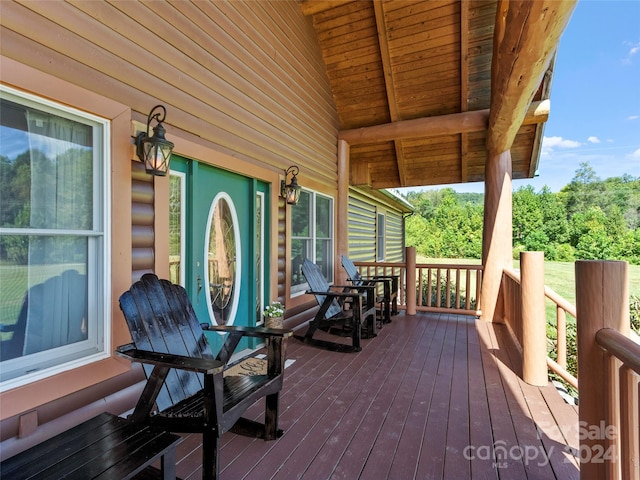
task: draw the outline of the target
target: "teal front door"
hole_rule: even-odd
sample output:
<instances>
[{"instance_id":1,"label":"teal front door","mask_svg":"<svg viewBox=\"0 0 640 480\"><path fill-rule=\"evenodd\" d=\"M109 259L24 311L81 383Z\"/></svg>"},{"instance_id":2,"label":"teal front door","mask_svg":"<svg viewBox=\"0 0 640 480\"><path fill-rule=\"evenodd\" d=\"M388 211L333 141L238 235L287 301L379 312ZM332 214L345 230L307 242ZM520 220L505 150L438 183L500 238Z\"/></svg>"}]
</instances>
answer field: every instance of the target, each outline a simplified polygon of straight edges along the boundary
<instances>
[{"instance_id":1,"label":"teal front door","mask_svg":"<svg viewBox=\"0 0 640 480\"><path fill-rule=\"evenodd\" d=\"M265 289L264 236L266 187L262 182L204 164L174 156L172 160L172 173L181 178L184 185L182 196L186 206L184 210L184 232L179 241L185 242L182 257L184 279L182 283L186 288L200 322L221 325L253 326L261 320L260 313L263 307ZM215 354L221 346L223 338L220 334L211 332L207 336ZM244 340L238 350L255 347L251 340Z\"/></svg>"}]
</instances>

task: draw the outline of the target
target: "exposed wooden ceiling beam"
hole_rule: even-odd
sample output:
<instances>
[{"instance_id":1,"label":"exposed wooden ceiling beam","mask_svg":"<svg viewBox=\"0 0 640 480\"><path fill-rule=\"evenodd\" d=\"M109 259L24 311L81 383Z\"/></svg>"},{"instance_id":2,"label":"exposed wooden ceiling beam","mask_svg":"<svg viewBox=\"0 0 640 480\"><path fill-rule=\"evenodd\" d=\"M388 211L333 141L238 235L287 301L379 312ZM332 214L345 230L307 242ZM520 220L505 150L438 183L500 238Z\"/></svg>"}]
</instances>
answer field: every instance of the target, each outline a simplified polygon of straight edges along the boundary
<instances>
[{"instance_id":1,"label":"exposed wooden ceiling beam","mask_svg":"<svg viewBox=\"0 0 640 480\"><path fill-rule=\"evenodd\" d=\"M532 147L532 152L533 152L529 168L528 177L533 178L537 173L540 157L541 147L543 138L544 128L544 124L539 124L536 128L535 135ZM551 87L551 80L553 76L553 71L556 59L556 55L554 55L551 60L550 65L545 73L541 88L541 99L549 99Z\"/></svg>"},{"instance_id":2,"label":"exposed wooden ceiling beam","mask_svg":"<svg viewBox=\"0 0 640 480\"><path fill-rule=\"evenodd\" d=\"M308 16L323 12L332 8L348 3L355 1L353 0L302 0L301 3L301 9L304 15Z\"/></svg>"},{"instance_id":3,"label":"exposed wooden ceiling beam","mask_svg":"<svg viewBox=\"0 0 640 480\"><path fill-rule=\"evenodd\" d=\"M384 2L373 2L373 4L381 58L388 105L391 121L395 122L399 120L399 115L396 97L396 90L393 76L387 36L387 28L384 10ZM406 172L404 155L401 141L394 142L399 179L401 184L405 184L406 180Z\"/></svg>"},{"instance_id":4,"label":"exposed wooden ceiling beam","mask_svg":"<svg viewBox=\"0 0 640 480\"><path fill-rule=\"evenodd\" d=\"M394 122L386 124L340 131L338 135L339 139L347 141L350 145L354 145L406 139L485 131L488 127L490 113L489 109L480 110ZM548 118L550 102L546 101L532 103L526 112L524 120L520 122L521 126L545 122Z\"/></svg>"},{"instance_id":5,"label":"exposed wooden ceiling beam","mask_svg":"<svg viewBox=\"0 0 640 480\"><path fill-rule=\"evenodd\" d=\"M495 27L491 80L491 101L487 147L491 155L498 154L509 150L524 119L528 108L550 63L559 42L560 37L566 26L578 0L501 0L498 5Z\"/></svg>"},{"instance_id":6,"label":"exposed wooden ceiling beam","mask_svg":"<svg viewBox=\"0 0 640 480\"><path fill-rule=\"evenodd\" d=\"M469 66L468 62L469 34L469 2L460 2L460 49L461 53L460 58L460 82L461 88L460 111L465 113L468 109ZM461 181L466 182L468 178L468 134L463 132L460 136L460 161Z\"/></svg>"}]
</instances>

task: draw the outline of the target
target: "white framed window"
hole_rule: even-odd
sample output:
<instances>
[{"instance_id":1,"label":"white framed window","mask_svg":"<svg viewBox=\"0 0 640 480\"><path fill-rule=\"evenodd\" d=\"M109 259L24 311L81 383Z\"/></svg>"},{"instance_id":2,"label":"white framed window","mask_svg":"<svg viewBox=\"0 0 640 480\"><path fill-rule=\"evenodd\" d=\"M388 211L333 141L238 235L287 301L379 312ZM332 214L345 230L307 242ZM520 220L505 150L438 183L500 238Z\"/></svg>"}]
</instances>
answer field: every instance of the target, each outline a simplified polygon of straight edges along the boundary
<instances>
[{"instance_id":1,"label":"white framed window","mask_svg":"<svg viewBox=\"0 0 640 480\"><path fill-rule=\"evenodd\" d=\"M265 255L265 192L256 192L255 205L255 244L254 248L255 254L256 288L256 325L260 325L264 324L264 318L263 313L265 306L265 267L264 263Z\"/></svg>"},{"instance_id":2,"label":"white framed window","mask_svg":"<svg viewBox=\"0 0 640 480\"><path fill-rule=\"evenodd\" d=\"M301 270L302 263L307 257L319 266L324 276L329 283L333 283L333 259L334 243L333 220L333 198L321 194L313 191L302 189L298 204L291 209L292 224L291 243L291 293L295 295L304 292L308 287Z\"/></svg>"},{"instance_id":3,"label":"white framed window","mask_svg":"<svg viewBox=\"0 0 640 480\"><path fill-rule=\"evenodd\" d=\"M182 172L170 170L169 187L169 266L170 270L169 274L171 283L178 284L185 286L185 259L186 243L184 240L186 236L186 174Z\"/></svg>"},{"instance_id":4,"label":"white framed window","mask_svg":"<svg viewBox=\"0 0 640 480\"><path fill-rule=\"evenodd\" d=\"M377 215L377 256L376 254L377 261L385 261L385 215L379 212Z\"/></svg>"},{"instance_id":5,"label":"white framed window","mask_svg":"<svg viewBox=\"0 0 640 480\"><path fill-rule=\"evenodd\" d=\"M2 391L56 374L109 356L110 335L106 319L110 318L109 247L109 141L110 130L108 120L0 85L0 387Z\"/></svg>"}]
</instances>

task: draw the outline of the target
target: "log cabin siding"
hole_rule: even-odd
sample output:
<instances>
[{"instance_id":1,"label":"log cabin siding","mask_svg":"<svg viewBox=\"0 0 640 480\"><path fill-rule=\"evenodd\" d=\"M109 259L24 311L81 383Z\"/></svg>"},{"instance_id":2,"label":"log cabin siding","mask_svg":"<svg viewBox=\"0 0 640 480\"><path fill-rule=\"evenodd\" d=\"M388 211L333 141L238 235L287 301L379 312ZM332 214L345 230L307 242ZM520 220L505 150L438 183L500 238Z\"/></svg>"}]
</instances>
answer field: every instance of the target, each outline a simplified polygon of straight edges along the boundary
<instances>
[{"instance_id":1,"label":"log cabin siding","mask_svg":"<svg viewBox=\"0 0 640 480\"><path fill-rule=\"evenodd\" d=\"M348 254L353 261L374 261L376 252L376 209L375 205L353 195L349 195L348 224L349 232L348 236L349 244L349 250Z\"/></svg>"},{"instance_id":2,"label":"log cabin siding","mask_svg":"<svg viewBox=\"0 0 640 480\"><path fill-rule=\"evenodd\" d=\"M132 282L139 280L144 273L150 273L154 271L154 245L155 240L154 221L154 188L153 177L147 174L142 163L133 160L131 169L132 176Z\"/></svg>"},{"instance_id":3,"label":"log cabin siding","mask_svg":"<svg viewBox=\"0 0 640 480\"><path fill-rule=\"evenodd\" d=\"M386 214L385 252L385 262L400 262L404 260L404 241L405 237L404 232L404 220L402 214L394 211L388 210Z\"/></svg>"},{"instance_id":4,"label":"log cabin siding","mask_svg":"<svg viewBox=\"0 0 640 480\"><path fill-rule=\"evenodd\" d=\"M0 53L3 58L68 84L67 92L83 89L96 96L127 107L125 125L112 130L113 171L130 170L127 179L111 186L118 198L126 200L126 206L118 205L113 212L115 243L126 244L126 252L118 251L112 262L112 347L127 341L116 300L120 293L147 271L156 271L164 256L162 224L164 183L147 175L133 153L130 136L143 129L149 112L155 104L165 104L167 137L176 144L176 153L263 180L273 185L270 203L280 203L272 211L270 230L279 236L271 252L272 267L277 269L277 290L272 279L272 289L282 301L286 296L286 207L279 197L278 174L294 163L300 167L299 181L334 197L337 183L336 146L338 120L311 21L303 16L296 1L172 2L21 2L3 0L0 28ZM124 371L129 365L119 364L99 376L84 375L82 382L62 378L54 392L37 399L33 395L24 408L39 410L54 398L80 398L83 394L76 385L97 384ZM28 82L9 84L37 94L40 89ZM10 77L8 64L4 62L0 82ZM72 93L61 102L78 107ZM100 109L80 104L83 110L100 113ZM130 191L124 196L120 191L123 184ZM305 312L290 312L303 319Z\"/></svg>"},{"instance_id":5,"label":"log cabin siding","mask_svg":"<svg viewBox=\"0 0 640 480\"><path fill-rule=\"evenodd\" d=\"M369 262L376 261L377 245L377 215L382 213L385 217L385 262L396 262L404 260L404 222L403 213L409 211L408 206L402 205L390 198L378 194L374 196L366 191L351 187L349 195L348 218L348 230L349 250L348 254L353 261L364 261ZM344 252L338 252L340 256Z\"/></svg>"},{"instance_id":6,"label":"log cabin siding","mask_svg":"<svg viewBox=\"0 0 640 480\"><path fill-rule=\"evenodd\" d=\"M336 154L337 116L310 21L303 16L296 2L119 2L115 4L104 2L29 2L25 4L8 1L3 3L2 53L26 64L130 106L140 120L145 119L150 108L161 100L167 108L167 137L182 135L248 161L283 169L295 162L304 171L313 171L315 179L330 187L336 184ZM171 33L159 37L158 32Z\"/></svg>"}]
</instances>

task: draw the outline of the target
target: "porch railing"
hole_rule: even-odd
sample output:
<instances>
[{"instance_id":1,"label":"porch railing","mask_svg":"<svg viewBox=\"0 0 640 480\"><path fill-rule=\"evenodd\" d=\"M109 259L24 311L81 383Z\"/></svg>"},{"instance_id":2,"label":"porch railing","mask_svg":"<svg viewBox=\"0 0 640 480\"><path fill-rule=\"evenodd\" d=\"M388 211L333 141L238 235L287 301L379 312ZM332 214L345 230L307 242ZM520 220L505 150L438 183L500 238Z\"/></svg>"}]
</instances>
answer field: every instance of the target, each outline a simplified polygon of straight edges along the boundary
<instances>
[{"instance_id":1,"label":"porch railing","mask_svg":"<svg viewBox=\"0 0 640 480\"><path fill-rule=\"evenodd\" d=\"M577 261L576 266L576 299L578 322L577 335L579 366L578 377L580 390L586 393L580 398L580 425L588 428L588 434L581 437L581 479L595 479L616 480L640 478L640 401L640 345L630 339L629 283L627 262L616 261Z\"/></svg>"},{"instance_id":2,"label":"porch railing","mask_svg":"<svg viewBox=\"0 0 640 480\"><path fill-rule=\"evenodd\" d=\"M630 338L630 317L628 307L628 275L626 262L576 262L577 308L544 285L543 265L527 264L521 260L521 271L504 269L501 290L503 317L519 343L523 358L523 378L528 363L538 363L546 385L548 368L575 388L581 388L579 435L581 440L580 451L576 452L581 464L580 479L616 480L640 478L640 345ZM474 314L480 314L479 296L483 269L480 265L420 264L411 261L412 255L407 255L408 263L390 263L356 262L364 275L400 275L399 302L408 311L447 311ZM580 360L578 378L568 371L567 330L567 315L577 323L577 349ZM557 336L551 347L557 352L555 361L547 355L546 313L543 305L549 301L554 305ZM415 282L415 289L407 288Z\"/></svg>"},{"instance_id":3,"label":"porch railing","mask_svg":"<svg viewBox=\"0 0 640 480\"><path fill-rule=\"evenodd\" d=\"M640 478L639 458L640 452L640 417L638 409L639 402L640 374L640 345L614 329L608 328L602 328L596 334L596 341L606 353L609 366L608 370L615 373L609 378L607 395L609 404L613 405L613 410L620 412L615 417L621 418L618 422L619 432L609 429L613 433L614 437L609 447L619 449L620 458L619 469L615 466L610 478L635 479ZM619 439L616 446L615 437Z\"/></svg>"},{"instance_id":4,"label":"porch railing","mask_svg":"<svg viewBox=\"0 0 640 480\"><path fill-rule=\"evenodd\" d=\"M630 325L628 283L628 267L626 262L580 261L576 263L576 308L550 289L540 286L538 292L555 304L557 329L557 361L542 357L535 360L540 364L546 365L570 384L581 391L579 413L580 422L577 426L581 443L577 454L581 464L580 479L616 480L640 478L640 345L630 338ZM527 303L527 298L531 293L527 278L536 275L526 271L521 257L521 273L511 270L504 270L502 292L504 303L504 318L521 346L523 358L523 378L526 374L525 367L532 350L538 350L540 345L533 345L527 331L532 328L527 319L535 305ZM567 313L577 320L578 379L566 371L566 319ZM546 329L546 321L534 327Z\"/></svg>"},{"instance_id":5,"label":"porch railing","mask_svg":"<svg viewBox=\"0 0 640 480\"><path fill-rule=\"evenodd\" d=\"M547 344L552 346L551 351L556 350L556 360L547 354L546 359L547 367L570 385L577 390L578 386L576 375L567 370L567 314L576 319L576 307L548 287L544 285L544 294L546 299L554 304L555 310L556 339L546 337ZM503 281L502 288L505 312L504 319L514 334L520 346L524 345L523 332L522 292L520 273L512 269L505 269L503 273Z\"/></svg>"},{"instance_id":6,"label":"porch railing","mask_svg":"<svg viewBox=\"0 0 640 480\"><path fill-rule=\"evenodd\" d=\"M480 293L483 269L483 265L459 264L418 263L362 262L354 262L363 276L388 275L399 275L399 283L398 302L399 308L407 309L409 302L414 302L414 308L418 311L445 312L473 315L480 315ZM415 273L415 292L408 292L407 272L412 269Z\"/></svg>"}]
</instances>

